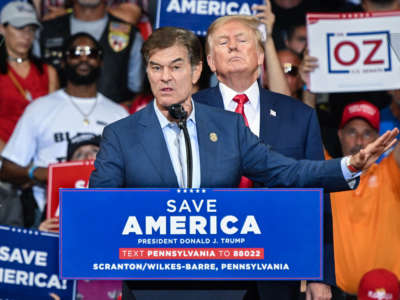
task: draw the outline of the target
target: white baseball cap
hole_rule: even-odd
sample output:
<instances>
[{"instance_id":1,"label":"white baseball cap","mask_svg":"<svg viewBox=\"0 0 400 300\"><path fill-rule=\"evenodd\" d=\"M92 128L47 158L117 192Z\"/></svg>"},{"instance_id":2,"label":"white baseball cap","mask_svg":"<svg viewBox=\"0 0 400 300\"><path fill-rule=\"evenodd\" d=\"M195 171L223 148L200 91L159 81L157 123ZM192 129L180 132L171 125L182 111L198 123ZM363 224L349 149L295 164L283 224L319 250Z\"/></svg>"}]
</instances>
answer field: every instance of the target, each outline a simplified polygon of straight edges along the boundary
<instances>
[{"instance_id":1,"label":"white baseball cap","mask_svg":"<svg viewBox=\"0 0 400 300\"><path fill-rule=\"evenodd\" d=\"M1 24L5 24L7 23L17 28L23 27L27 25L35 25L41 28L41 25L37 17L36 12L34 8L31 4L25 2L17 1L12 1L5 5L1 11L0 20Z\"/></svg>"}]
</instances>

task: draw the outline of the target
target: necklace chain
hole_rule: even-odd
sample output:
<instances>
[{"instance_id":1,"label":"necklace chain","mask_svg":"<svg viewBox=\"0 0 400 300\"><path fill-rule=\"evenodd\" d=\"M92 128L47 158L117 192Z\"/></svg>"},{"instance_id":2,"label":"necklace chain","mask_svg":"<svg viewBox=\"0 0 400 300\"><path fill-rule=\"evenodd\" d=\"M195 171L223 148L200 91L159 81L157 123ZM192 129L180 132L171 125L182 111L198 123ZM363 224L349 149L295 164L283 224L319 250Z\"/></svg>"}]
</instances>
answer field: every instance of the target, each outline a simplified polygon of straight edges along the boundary
<instances>
[{"instance_id":1,"label":"necklace chain","mask_svg":"<svg viewBox=\"0 0 400 300\"><path fill-rule=\"evenodd\" d=\"M84 118L83 121L84 125L89 125L90 123L88 118L93 112L97 104L98 98L98 94L96 94L95 102L92 106L89 112L88 113L84 113L77 103L75 103L75 102L71 95L70 95L66 92L65 92L67 95L71 103L76 109Z\"/></svg>"},{"instance_id":2,"label":"necklace chain","mask_svg":"<svg viewBox=\"0 0 400 300\"><path fill-rule=\"evenodd\" d=\"M17 62L19 64L23 63L23 62L28 60L28 58L15 57L9 56L8 55L8 60L11 61Z\"/></svg>"}]
</instances>

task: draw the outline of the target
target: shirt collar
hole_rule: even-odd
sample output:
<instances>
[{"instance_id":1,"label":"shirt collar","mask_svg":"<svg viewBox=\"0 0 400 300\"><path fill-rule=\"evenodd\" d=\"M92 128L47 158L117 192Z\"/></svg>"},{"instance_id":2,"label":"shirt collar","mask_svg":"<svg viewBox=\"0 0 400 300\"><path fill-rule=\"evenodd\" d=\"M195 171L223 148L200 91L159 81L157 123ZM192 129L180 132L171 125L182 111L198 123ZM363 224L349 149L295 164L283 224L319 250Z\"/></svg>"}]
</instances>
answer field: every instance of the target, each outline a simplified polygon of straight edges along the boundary
<instances>
[{"instance_id":1,"label":"shirt collar","mask_svg":"<svg viewBox=\"0 0 400 300\"><path fill-rule=\"evenodd\" d=\"M168 126L170 126L173 124L177 125L176 124L175 122L170 122L162 113L159 109L156 103L156 102L155 98L153 102L155 112L160 124L162 129L163 129ZM187 119L187 123L191 123L196 124L195 119L195 106L193 100L194 99L191 99L192 105L192 111L188 118Z\"/></svg>"},{"instance_id":2,"label":"shirt collar","mask_svg":"<svg viewBox=\"0 0 400 300\"><path fill-rule=\"evenodd\" d=\"M239 93L228 87L228 86L223 83L219 82L219 88L222 95L223 100L225 109L226 108L232 107L236 107L237 103L232 99ZM241 93L239 94L246 94L249 99L249 102L252 107L255 111L257 111L259 106L259 95L260 95L258 83L256 80L248 89Z\"/></svg>"}]
</instances>

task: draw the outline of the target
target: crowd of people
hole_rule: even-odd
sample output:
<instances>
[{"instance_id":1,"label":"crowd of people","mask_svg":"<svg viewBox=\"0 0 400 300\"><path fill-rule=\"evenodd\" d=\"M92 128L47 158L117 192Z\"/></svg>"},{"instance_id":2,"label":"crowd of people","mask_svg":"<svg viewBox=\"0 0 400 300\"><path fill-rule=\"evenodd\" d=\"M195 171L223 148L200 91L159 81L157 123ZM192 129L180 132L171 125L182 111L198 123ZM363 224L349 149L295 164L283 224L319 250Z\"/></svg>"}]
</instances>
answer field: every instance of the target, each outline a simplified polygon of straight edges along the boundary
<instances>
[{"instance_id":1,"label":"crowd of people","mask_svg":"<svg viewBox=\"0 0 400 300\"><path fill-rule=\"evenodd\" d=\"M314 94L308 88L310 74L322 63L321 58L310 56L307 47L307 31L305 19L306 12L367 12L400 10L400 0L325 1L285 0L266 0L264 5L253 5L254 16L234 16L220 17L210 25L204 43L205 55L182 42L185 32L161 31L150 38L156 9L155 1L83 0L35 1L8 0L0 9L0 224L58 232L58 218L45 219L48 164L74 160L96 159L104 127L133 113L138 117L128 125L139 127L131 134L139 137L144 116L159 120L166 142L161 145L149 143L149 153L155 149L167 149L173 163L167 166L177 175L171 185L185 186L185 172L180 172L179 160L172 159L174 151L171 140L179 129L168 125L169 119L162 117L169 98L175 91L190 96L186 109L192 110L191 98L196 104L196 119L188 117L188 131L197 139L201 132L196 128L199 117L210 105L241 114L250 131L275 151L297 160L329 160L344 156L349 159L341 161L350 169L348 183L352 191L324 193L324 280L305 284L296 281L230 282L213 286L212 291L236 289L243 299L340 299L347 300L358 299L398 299L400 270L400 145L393 146L381 156L377 163L362 171L359 183L354 181L353 172L359 175L358 160L351 159L369 144L379 143L379 135L400 126L400 90L365 92ZM123 176L112 176L111 181L103 181L104 173L121 171L108 169L107 158L100 152L92 182L94 187L122 187ZM253 169L249 166L237 187L290 186L298 182L272 181L252 174ZM131 177L124 181L127 187L151 186L151 172L135 169ZM200 170L201 145L194 144L193 186L204 186L205 182ZM106 146L118 138L111 125L104 133ZM221 181L208 183L214 186L232 186L221 172ZM196 299L195 292L205 286L192 283L193 295L187 294L187 299ZM124 283L124 299L129 299L130 283ZM190 54L190 69L185 69L184 53ZM188 41L196 48L203 48L191 36ZM232 160L229 173L236 172ZM230 299L222 293L218 299ZM149 174L148 179L138 178L144 174ZM95 283L98 292L103 284ZM169 35L174 38L172 42L165 39ZM265 35L258 29L264 25ZM120 284L111 288L122 290ZM86 296L80 299L99 299ZM175 54L177 61L169 61ZM144 154L134 153L138 159ZM178 284L176 289L186 289ZM148 160L144 155L140 162Z\"/></svg>"}]
</instances>

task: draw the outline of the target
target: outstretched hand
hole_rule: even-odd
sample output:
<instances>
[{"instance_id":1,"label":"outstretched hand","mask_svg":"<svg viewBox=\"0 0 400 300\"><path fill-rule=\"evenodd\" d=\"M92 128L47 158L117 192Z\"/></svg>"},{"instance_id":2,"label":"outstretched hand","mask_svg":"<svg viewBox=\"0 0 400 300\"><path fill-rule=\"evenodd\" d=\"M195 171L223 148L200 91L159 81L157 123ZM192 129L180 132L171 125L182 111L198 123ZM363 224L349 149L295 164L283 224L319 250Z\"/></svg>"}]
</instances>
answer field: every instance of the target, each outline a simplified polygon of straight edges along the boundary
<instances>
[{"instance_id":1,"label":"outstretched hand","mask_svg":"<svg viewBox=\"0 0 400 300\"><path fill-rule=\"evenodd\" d=\"M399 133L399 129L395 128L394 129L385 133L373 142L369 144L363 149L362 149L357 153L351 156L350 161L350 165L359 171L366 171L382 154L393 146L397 141L396 137Z\"/></svg>"}]
</instances>

